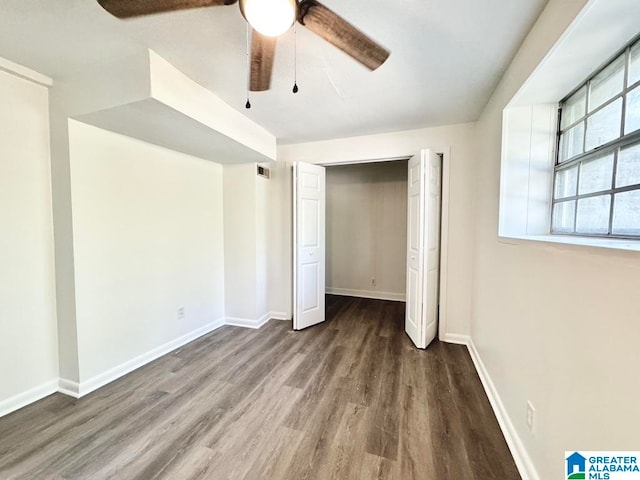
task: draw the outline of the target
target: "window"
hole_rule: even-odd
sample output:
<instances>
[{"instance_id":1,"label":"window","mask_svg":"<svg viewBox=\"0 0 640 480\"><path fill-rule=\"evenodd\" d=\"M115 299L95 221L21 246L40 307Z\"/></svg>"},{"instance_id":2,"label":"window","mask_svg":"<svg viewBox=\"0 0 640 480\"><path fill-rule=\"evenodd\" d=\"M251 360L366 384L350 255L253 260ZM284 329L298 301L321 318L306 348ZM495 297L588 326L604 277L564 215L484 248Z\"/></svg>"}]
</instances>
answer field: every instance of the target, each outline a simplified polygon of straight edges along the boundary
<instances>
[{"instance_id":1,"label":"window","mask_svg":"<svg viewBox=\"0 0 640 480\"><path fill-rule=\"evenodd\" d=\"M561 102L558 130L558 144L554 180L551 230L553 234L617 237L640 237L640 41L635 41Z\"/></svg>"}]
</instances>

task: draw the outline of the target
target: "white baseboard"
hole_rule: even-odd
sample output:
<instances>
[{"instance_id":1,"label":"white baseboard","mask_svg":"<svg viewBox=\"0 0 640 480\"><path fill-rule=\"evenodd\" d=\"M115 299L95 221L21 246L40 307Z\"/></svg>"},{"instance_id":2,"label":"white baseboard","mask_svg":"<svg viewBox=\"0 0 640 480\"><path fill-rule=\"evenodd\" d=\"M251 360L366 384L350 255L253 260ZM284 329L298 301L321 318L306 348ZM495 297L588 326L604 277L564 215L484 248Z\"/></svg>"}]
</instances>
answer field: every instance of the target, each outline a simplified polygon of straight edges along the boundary
<instances>
[{"instance_id":1,"label":"white baseboard","mask_svg":"<svg viewBox=\"0 0 640 480\"><path fill-rule=\"evenodd\" d=\"M79 384L77 382L61 378L50 381L0 402L0 417L6 415L56 392L79 398L184 345L224 325L230 325L258 329L271 319L290 320L290 315L284 312L269 312L255 320L230 317L217 320L165 344ZM441 340L445 342L466 345L475 367L520 474L523 480L541 480L534 465L508 414L493 382L470 336L455 334L446 334Z\"/></svg>"},{"instance_id":2,"label":"white baseboard","mask_svg":"<svg viewBox=\"0 0 640 480\"><path fill-rule=\"evenodd\" d=\"M155 360L216 329L225 325L231 325L257 329L261 327L271 319L282 320L291 320L291 315L286 312L269 311L256 320L230 317L219 319L149 351L93 377L86 381L79 383L75 381L63 378L58 378L0 402L0 417L1 417L39 400L51 394L58 392L76 398L82 397Z\"/></svg>"},{"instance_id":3,"label":"white baseboard","mask_svg":"<svg viewBox=\"0 0 640 480\"><path fill-rule=\"evenodd\" d=\"M233 317L226 317L225 325L236 326L245 328L258 329L265 325L270 319L279 320L291 320L291 315L285 312L277 312L271 311L266 313L257 319L249 319Z\"/></svg>"},{"instance_id":4,"label":"white baseboard","mask_svg":"<svg viewBox=\"0 0 640 480\"><path fill-rule=\"evenodd\" d=\"M60 378L58 382L58 387L57 391L62 394L76 398L80 398L80 384L74 381L62 378Z\"/></svg>"},{"instance_id":5,"label":"white baseboard","mask_svg":"<svg viewBox=\"0 0 640 480\"><path fill-rule=\"evenodd\" d=\"M115 380L188 343L224 325L224 319L221 318L217 320L157 347L126 362L110 369L79 384L68 380L61 380L59 392L64 393L70 392L72 396L80 398Z\"/></svg>"},{"instance_id":6,"label":"white baseboard","mask_svg":"<svg viewBox=\"0 0 640 480\"><path fill-rule=\"evenodd\" d=\"M528 453L513 424L493 382L472 340L469 337L467 347L494 412L522 479L523 480L541 480L531 458Z\"/></svg>"},{"instance_id":7,"label":"white baseboard","mask_svg":"<svg viewBox=\"0 0 640 480\"><path fill-rule=\"evenodd\" d=\"M0 418L41 399L56 392L58 388L58 379L54 379L16 395L5 400L0 401Z\"/></svg>"},{"instance_id":8,"label":"white baseboard","mask_svg":"<svg viewBox=\"0 0 640 480\"><path fill-rule=\"evenodd\" d=\"M470 338L468 335L454 334L445 334L440 340L447 343L466 345L468 346L470 342Z\"/></svg>"},{"instance_id":9,"label":"white baseboard","mask_svg":"<svg viewBox=\"0 0 640 480\"><path fill-rule=\"evenodd\" d=\"M226 317L225 321L225 325L235 326L240 327L246 328L257 329L261 328L264 324L268 322L270 318L268 313L257 319L247 319L235 317Z\"/></svg>"},{"instance_id":10,"label":"white baseboard","mask_svg":"<svg viewBox=\"0 0 640 480\"><path fill-rule=\"evenodd\" d=\"M227 325L258 329L272 318L284 319L291 319L285 312L269 312L257 319L244 319L231 317L221 318L215 321L145 353L79 384L71 380L60 378L57 383L55 391L77 398L82 397L113 381L190 342L222 326Z\"/></svg>"},{"instance_id":11,"label":"white baseboard","mask_svg":"<svg viewBox=\"0 0 640 480\"><path fill-rule=\"evenodd\" d=\"M362 290L348 289L342 288L326 287L326 293L334 295L347 296L394 301L406 301L406 294L402 293L382 292L376 291Z\"/></svg>"}]
</instances>

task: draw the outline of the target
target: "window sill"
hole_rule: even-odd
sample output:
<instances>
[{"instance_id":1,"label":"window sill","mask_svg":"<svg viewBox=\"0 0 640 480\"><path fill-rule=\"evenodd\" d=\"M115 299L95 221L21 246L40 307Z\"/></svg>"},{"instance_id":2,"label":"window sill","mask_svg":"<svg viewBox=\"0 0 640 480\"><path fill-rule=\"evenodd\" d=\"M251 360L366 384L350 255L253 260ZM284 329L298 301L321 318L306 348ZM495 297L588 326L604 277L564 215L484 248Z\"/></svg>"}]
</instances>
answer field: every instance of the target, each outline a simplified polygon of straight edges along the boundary
<instances>
[{"instance_id":1,"label":"window sill","mask_svg":"<svg viewBox=\"0 0 640 480\"><path fill-rule=\"evenodd\" d=\"M499 236L501 243L510 243L509 240L520 240L570 245L574 245L601 248L628 251L636 251L640 252L640 240L616 239L588 237L553 235L546 235L505 236Z\"/></svg>"}]
</instances>

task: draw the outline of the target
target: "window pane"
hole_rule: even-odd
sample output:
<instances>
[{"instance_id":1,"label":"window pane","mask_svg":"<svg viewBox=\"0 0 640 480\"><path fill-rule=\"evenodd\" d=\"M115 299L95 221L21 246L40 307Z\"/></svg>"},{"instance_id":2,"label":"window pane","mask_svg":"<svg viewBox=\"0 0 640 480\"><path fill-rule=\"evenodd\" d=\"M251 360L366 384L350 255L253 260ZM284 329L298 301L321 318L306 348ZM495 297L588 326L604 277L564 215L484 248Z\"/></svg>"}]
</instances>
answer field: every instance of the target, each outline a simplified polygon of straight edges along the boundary
<instances>
[{"instance_id":1,"label":"window pane","mask_svg":"<svg viewBox=\"0 0 640 480\"><path fill-rule=\"evenodd\" d=\"M569 125L573 124L586 114L586 86L584 86L562 104L561 129L564 129Z\"/></svg>"},{"instance_id":2,"label":"window pane","mask_svg":"<svg viewBox=\"0 0 640 480\"><path fill-rule=\"evenodd\" d=\"M600 196L587 198L578 200L576 219L576 232L588 234L608 234L611 195Z\"/></svg>"},{"instance_id":3,"label":"window pane","mask_svg":"<svg viewBox=\"0 0 640 480\"><path fill-rule=\"evenodd\" d=\"M619 152L616 175L616 187L622 187L636 184L640 184L640 144L622 149Z\"/></svg>"},{"instance_id":4,"label":"window pane","mask_svg":"<svg viewBox=\"0 0 640 480\"><path fill-rule=\"evenodd\" d=\"M571 200L573 201L561 202L554 205L552 231L559 233L572 233L574 228L575 200Z\"/></svg>"},{"instance_id":5,"label":"window pane","mask_svg":"<svg viewBox=\"0 0 640 480\"><path fill-rule=\"evenodd\" d=\"M586 194L610 189L612 188L613 166L614 153L597 159L582 163L580 171L580 179L579 194Z\"/></svg>"},{"instance_id":6,"label":"window pane","mask_svg":"<svg viewBox=\"0 0 640 480\"><path fill-rule=\"evenodd\" d=\"M630 57L629 71L628 86L632 85L638 81L640 81L640 40L631 48Z\"/></svg>"},{"instance_id":7,"label":"window pane","mask_svg":"<svg viewBox=\"0 0 640 480\"><path fill-rule=\"evenodd\" d=\"M640 128L640 85L626 95L627 96L625 126L625 134L630 133Z\"/></svg>"},{"instance_id":8,"label":"window pane","mask_svg":"<svg viewBox=\"0 0 640 480\"><path fill-rule=\"evenodd\" d=\"M560 144L560 152L559 161L562 162L575 156L583 152L584 127L584 123L580 123L568 131L561 135Z\"/></svg>"},{"instance_id":9,"label":"window pane","mask_svg":"<svg viewBox=\"0 0 640 480\"><path fill-rule=\"evenodd\" d=\"M556 175L555 194L556 199L564 198L576 195L577 188L578 166L558 171Z\"/></svg>"},{"instance_id":10,"label":"window pane","mask_svg":"<svg viewBox=\"0 0 640 480\"><path fill-rule=\"evenodd\" d=\"M620 133L622 109L622 99L619 99L614 102L595 114L587 120L586 144L585 149L587 151L591 150L610 141L620 137Z\"/></svg>"},{"instance_id":11,"label":"window pane","mask_svg":"<svg viewBox=\"0 0 640 480\"><path fill-rule=\"evenodd\" d=\"M590 83L589 100L589 111L593 111L596 108L612 98L623 90L624 82L624 55L621 55L608 66L600 73L592 79Z\"/></svg>"},{"instance_id":12,"label":"window pane","mask_svg":"<svg viewBox=\"0 0 640 480\"><path fill-rule=\"evenodd\" d=\"M640 235L640 190L635 190L615 195L614 211L613 220L612 233L619 235Z\"/></svg>"}]
</instances>

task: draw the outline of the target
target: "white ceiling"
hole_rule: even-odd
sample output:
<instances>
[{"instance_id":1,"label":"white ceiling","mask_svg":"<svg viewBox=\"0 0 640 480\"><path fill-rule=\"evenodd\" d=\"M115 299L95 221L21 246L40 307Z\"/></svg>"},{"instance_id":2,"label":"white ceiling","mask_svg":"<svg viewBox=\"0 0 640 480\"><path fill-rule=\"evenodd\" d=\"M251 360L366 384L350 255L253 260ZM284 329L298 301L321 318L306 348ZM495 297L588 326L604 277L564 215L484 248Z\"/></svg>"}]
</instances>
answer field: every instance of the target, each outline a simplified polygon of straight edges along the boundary
<instances>
[{"instance_id":1,"label":"white ceiling","mask_svg":"<svg viewBox=\"0 0 640 480\"><path fill-rule=\"evenodd\" d=\"M123 21L110 16L93 0L0 0L0 55L56 79L72 77L91 65L138 60L140 51L151 48L181 71L271 132L283 144L475 121L513 55L547 0L322 0L325 4L392 51L389 60L375 72L371 72L302 27L297 28L299 94L292 94L294 45L292 30L279 39L271 91L250 94L253 108L245 111L246 90L246 25L236 5L162 14ZM104 81L120 81L113 77Z\"/></svg>"}]
</instances>

